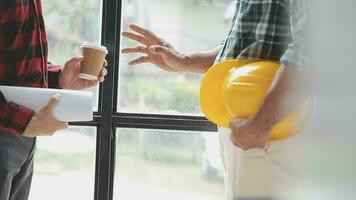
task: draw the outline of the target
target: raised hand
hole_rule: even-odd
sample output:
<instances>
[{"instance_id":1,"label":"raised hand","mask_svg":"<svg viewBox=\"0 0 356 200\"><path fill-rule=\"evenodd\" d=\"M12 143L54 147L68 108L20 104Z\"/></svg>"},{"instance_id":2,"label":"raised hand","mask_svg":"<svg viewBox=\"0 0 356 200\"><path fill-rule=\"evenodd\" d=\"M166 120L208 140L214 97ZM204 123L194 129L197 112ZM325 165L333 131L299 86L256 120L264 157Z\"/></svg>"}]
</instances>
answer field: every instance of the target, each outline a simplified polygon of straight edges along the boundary
<instances>
[{"instance_id":1,"label":"raised hand","mask_svg":"<svg viewBox=\"0 0 356 200\"><path fill-rule=\"evenodd\" d=\"M128 27L134 32L124 32L121 34L125 37L140 43L137 47L129 47L122 49L122 53L141 53L146 54L129 62L130 65L135 65L143 63L150 63L154 64L160 68L167 71L181 71L187 64L188 56L179 53L168 43L163 39L157 36L150 31L133 24Z\"/></svg>"}]
</instances>

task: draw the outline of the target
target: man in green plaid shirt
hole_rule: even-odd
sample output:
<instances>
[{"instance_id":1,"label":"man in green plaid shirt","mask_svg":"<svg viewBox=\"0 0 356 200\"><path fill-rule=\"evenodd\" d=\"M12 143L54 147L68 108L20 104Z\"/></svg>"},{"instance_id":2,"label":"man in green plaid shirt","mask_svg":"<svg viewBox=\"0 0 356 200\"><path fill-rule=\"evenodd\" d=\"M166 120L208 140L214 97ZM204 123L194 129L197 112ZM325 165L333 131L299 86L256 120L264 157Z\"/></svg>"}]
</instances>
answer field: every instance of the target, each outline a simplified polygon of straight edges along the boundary
<instances>
[{"instance_id":1,"label":"man in green plaid shirt","mask_svg":"<svg viewBox=\"0 0 356 200\"><path fill-rule=\"evenodd\" d=\"M303 35L308 17L306 0L237 0L235 13L230 32L224 43L212 50L208 51L189 54L182 54L178 52L167 42L150 31L133 24L129 26L134 32L123 32L123 36L138 42L139 46L121 49L123 53L143 53L144 55L128 63L134 65L144 63L152 63L164 70L172 72L182 71L204 73L216 62L229 59L245 59L254 60L265 59L277 61L282 64L275 78L273 85L262 106L255 116L246 122L239 119L232 120L230 124L231 129L219 128L219 132L223 163L225 170L226 199L230 200L241 199L303 199L300 194L303 184L298 153L298 138L301 134L276 142L269 142L269 133L272 127L308 97L307 91L303 91L299 88L305 88L305 71L307 60L303 39Z\"/></svg>"}]
</instances>

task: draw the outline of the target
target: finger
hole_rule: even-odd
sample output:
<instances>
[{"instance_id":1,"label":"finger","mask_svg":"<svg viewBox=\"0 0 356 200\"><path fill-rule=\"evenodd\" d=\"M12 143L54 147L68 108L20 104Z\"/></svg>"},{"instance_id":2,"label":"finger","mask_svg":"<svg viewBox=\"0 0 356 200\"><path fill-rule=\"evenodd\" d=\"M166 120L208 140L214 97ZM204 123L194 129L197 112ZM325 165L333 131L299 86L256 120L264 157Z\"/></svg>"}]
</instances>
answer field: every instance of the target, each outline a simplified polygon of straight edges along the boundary
<instances>
[{"instance_id":1,"label":"finger","mask_svg":"<svg viewBox=\"0 0 356 200\"><path fill-rule=\"evenodd\" d=\"M238 147L240 148L245 151L246 151L252 148L248 146L240 146L242 147Z\"/></svg>"},{"instance_id":2,"label":"finger","mask_svg":"<svg viewBox=\"0 0 356 200\"><path fill-rule=\"evenodd\" d=\"M129 62L129 65L135 65L144 63L148 63L149 61L149 57L147 56L142 56L134 60Z\"/></svg>"},{"instance_id":3,"label":"finger","mask_svg":"<svg viewBox=\"0 0 356 200\"><path fill-rule=\"evenodd\" d=\"M105 78L104 76L99 76L97 80L97 82L101 83L102 82L106 79Z\"/></svg>"},{"instance_id":4,"label":"finger","mask_svg":"<svg viewBox=\"0 0 356 200\"><path fill-rule=\"evenodd\" d=\"M99 77L98 80L99 83L103 82L105 79L104 77Z\"/></svg>"},{"instance_id":5,"label":"finger","mask_svg":"<svg viewBox=\"0 0 356 200\"><path fill-rule=\"evenodd\" d=\"M149 44L148 40L144 37L144 36L129 32L123 32L122 35L123 36L127 38L131 39L140 43L148 46Z\"/></svg>"},{"instance_id":6,"label":"finger","mask_svg":"<svg viewBox=\"0 0 356 200\"><path fill-rule=\"evenodd\" d=\"M234 144L235 148L236 147L243 150L247 150L248 148L248 146L242 143L237 140L235 140L231 142Z\"/></svg>"},{"instance_id":7,"label":"finger","mask_svg":"<svg viewBox=\"0 0 356 200\"><path fill-rule=\"evenodd\" d=\"M68 122L59 121L59 122L57 126L58 131L60 129L64 129L68 128Z\"/></svg>"},{"instance_id":8,"label":"finger","mask_svg":"<svg viewBox=\"0 0 356 200\"><path fill-rule=\"evenodd\" d=\"M155 34L148 30L138 26L134 24L130 24L129 27L131 29L138 33L142 34L143 35L149 39L153 39L157 40L158 38Z\"/></svg>"},{"instance_id":9,"label":"finger","mask_svg":"<svg viewBox=\"0 0 356 200\"><path fill-rule=\"evenodd\" d=\"M98 78L98 82L100 83L104 81L105 79L106 73L102 71ZM104 75L104 73L105 73L105 74Z\"/></svg>"},{"instance_id":10,"label":"finger","mask_svg":"<svg viewBox=\"0 0 356 200\"><path fill-rule=\"evenodd\" d=\"M230 140L233 144L234 146L242 149L245 150L247 149L247 145L242 142L236 138L231 134L230 136Z\"/></svg>"},{"instance_id":11,"label":"finger","mask_svg":"<svg viewBox=\"0 0 356 200\"><path fill-rule=\"evenodd\" d=\"M247 136L246 133L240 128L236 128L234 129L233 129L230 136L230 140L235 144L237 145L234 145L243 148L250 146L253 142L249 136L249 133Z\"/></svg>"},{"instance_id":12,"label":"finger","mask_svg":"<svg viewBox=\"0 0 356 200\"><path fill-rule=\"evenodd\" d=\"M108 63L106 59L104 59L104 61L103 66L106 67L108 66Z\"/></svg>"},{"instance_id":13,"label":"finger","mask_svg":"<svg viewBox=\"0 0 356 200\"><path fill-rule=\"evenodd\" d=\"M55 126L54 124L51 131L49 131L50 135L53 135L56 131L60 130L69 128L68 127L68 122L67 122L56 120Z\"/></svg>"},{"instance_id":14,"label":"finger","mask_svg":"<svg viewBox=\"0 0 356 200\"><path fill-rule=\"evenodd\" d=\"M135 47L125 48L120 51L123 53L147 53L147 47L143 46L139 46Z\"/></svg>"},{"instance_id":15,"label":"finger","mask_svg":"<svg viewBox=\"0 0 356 200\"><path fill-rule=\"evenodd\" d=\"M50 130L52 131L48 131L45 135L50 136L54 135L54 133L58 130Z\"/></svg>"},{"instance_id":16,"label":"finger","mask_svg":"<svg viewBox=\"0 0 356 200\"><path fill-rule=\"evenodd\" d=\"M87 84L87 88L94 87L98 85L99 81L98 80L94 80L92 81L88 81Z\"/></svg>"},{"instance_id":17,"label":"finger","mask_svg":"<svg viewBox=\"0 0 356 200\"><path fill-rule=\"evenodd\" d=\"M46 104L45 109L48 109L48 111L52 111L57 104L58 106L58 104L60 100L60 94L55 94L57 95L52 96L48 103Z\"/></svg>"},{"instance_id":18,"label":"finger","mask_svg":"<svg viewBox=\"0 0 356 200\"><path fill-rule=\"evenodd\" d=\"M103 77L107 75L107 69L106 68L102 68L101 72L100 73L99 77L103 76Z\"/></svg>"}]
</instances>

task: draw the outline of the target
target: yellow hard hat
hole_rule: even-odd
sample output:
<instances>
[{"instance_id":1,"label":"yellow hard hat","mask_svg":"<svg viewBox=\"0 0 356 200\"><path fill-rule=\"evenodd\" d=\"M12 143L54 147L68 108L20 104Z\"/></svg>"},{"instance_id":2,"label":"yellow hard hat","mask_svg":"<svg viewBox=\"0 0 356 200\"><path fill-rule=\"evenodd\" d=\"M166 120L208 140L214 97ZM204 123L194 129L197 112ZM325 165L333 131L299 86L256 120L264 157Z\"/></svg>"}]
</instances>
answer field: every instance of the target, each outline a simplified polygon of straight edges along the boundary
<instances>
[{"instance_id":1,"label":"yellow hard hat","mask_svg":"<svg viewBox=\"0 0 356 200\"><path fill-rule=\"evenodd\" d=\"M254 115L258 110L263 102L276 73L278 71L280 64L276 62L270 61L233 60L225 60L214 65L208 70L203 79L200 90L200 105L203 112L207 118L214 123L221 126L228 127L231 120L235 118L248 118ZM309 105L309 100L299 107L286 118L274 126L271 132L271 140L283 139L295 134L303 125L307 120Z\"/></svg>"}]
</instances>

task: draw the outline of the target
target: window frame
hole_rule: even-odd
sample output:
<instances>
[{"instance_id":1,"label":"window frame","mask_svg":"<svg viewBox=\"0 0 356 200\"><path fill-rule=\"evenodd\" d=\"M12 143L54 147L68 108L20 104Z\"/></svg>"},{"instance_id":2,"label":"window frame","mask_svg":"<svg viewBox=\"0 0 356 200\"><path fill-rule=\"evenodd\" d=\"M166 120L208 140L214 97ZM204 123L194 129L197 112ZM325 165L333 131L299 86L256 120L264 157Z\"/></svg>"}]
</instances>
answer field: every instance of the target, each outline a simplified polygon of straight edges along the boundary
<instances>
[{"instance_id":1,"label":"window frame","mask_svg":"<svg viewBox=\"0 0 356 200\"><path fill-rule=\"evenodd\" d=\"M76 126L95 126L97 129L97 139L95 161L95 183L94 200L113 200L113 194L114 176L115 170L116 128L149 129L153 129L185 131L193 131L216 132L218 128L204 117L199 116L177 115L150 114L138 113L130 113L118 112L117 107L119 84L120 55L121 23L122 0L103 0L102 5L102 29L101 38L102 44L109 48L109 53L106 58L109 64L108 69L108 74L105 81L99 87L98 111L94 112L93 120L88 122L75 122L69 124Z\"/></svg>"}]
</instances>

